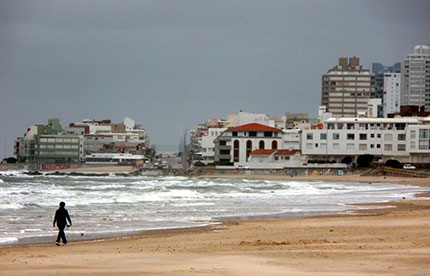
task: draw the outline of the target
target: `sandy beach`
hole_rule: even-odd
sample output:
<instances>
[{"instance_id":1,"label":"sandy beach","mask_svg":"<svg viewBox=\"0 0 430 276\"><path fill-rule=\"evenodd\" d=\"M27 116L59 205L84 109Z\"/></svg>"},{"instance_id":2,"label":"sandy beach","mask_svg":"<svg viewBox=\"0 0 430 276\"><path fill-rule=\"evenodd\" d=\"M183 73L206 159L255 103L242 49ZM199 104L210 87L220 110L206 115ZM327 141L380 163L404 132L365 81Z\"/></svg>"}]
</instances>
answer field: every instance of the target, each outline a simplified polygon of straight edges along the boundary
<instances>
[{"instance_id":1,"label":"sandy beach","mask_svg":"<svg viewBox=\"0 0 430 276\"><path fill-rule=\"evenodd\" d=\"M138 235L101 240L72 242L65 246L57 247L54 243L46 244L20 245L0 247L0 267L1 275L430 275L430 200L400 201L400 202L384 204L394 208L374 209L351 214L285 220L243 221L229 221L214 227L153 231L145 232ZM345 176L293 177L297 180L364 181L373 183L380 181L416 185L429 186L429 179L366 177L349 175ZM255 176L251 178L279 179L279 176ZM429 192L422 196L430 197Z\"/></svg>"}]
</instances>

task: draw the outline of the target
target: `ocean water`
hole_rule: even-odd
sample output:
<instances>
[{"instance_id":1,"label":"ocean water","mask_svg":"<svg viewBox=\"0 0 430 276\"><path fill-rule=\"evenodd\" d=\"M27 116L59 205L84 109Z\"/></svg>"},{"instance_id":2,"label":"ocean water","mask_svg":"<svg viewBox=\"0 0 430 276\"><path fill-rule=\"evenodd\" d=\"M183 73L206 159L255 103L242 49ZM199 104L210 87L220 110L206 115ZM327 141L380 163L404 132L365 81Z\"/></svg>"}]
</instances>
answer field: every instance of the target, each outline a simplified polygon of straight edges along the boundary
<instances>
[{"instance_id":1,"label":"ocean water","mask_svg":"<svg viewBox=\"0 0 430 276\"><path fill-rule=\"evenodd\" d=\"M291 218L336 213L348 210L369 208L349 205L355 203L380 202L415 199L414 194L430 189L420 187L390 184L372 183L350 183L328 182L224 179L200 179L180 177L122 177L114 176L104 177L40 176L29 176L18 171L12 172L0 172L0 245L33 242L55 241L57 229L52 227L53 217L60 201L65 201L74 226L67 229L66 234L70 240L79 240L89 238L122 235L144 230L200 226L219 223L220 219L273 217Z\"/></svg>"}]
</instances>

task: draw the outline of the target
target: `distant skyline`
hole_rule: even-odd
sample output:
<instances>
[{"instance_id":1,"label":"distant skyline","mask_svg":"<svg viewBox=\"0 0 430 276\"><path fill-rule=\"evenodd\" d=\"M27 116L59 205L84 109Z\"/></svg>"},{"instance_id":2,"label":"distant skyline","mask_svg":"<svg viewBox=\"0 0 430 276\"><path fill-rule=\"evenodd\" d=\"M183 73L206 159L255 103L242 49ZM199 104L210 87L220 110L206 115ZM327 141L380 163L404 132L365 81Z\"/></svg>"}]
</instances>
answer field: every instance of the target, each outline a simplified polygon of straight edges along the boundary
<instances>
[{"instance_id":1,"label":"distant skyline","mask_svg":"<svg viewBox=\"0 0 430 276\"><path fill-rule=\"evenodd\" d=\"M110 119L114 122L122 122L124 117L130 117L145 126L152 143L167 145L177 145L184 129L192 129L196 124L216 117L223 118L240 110L277 116L290 112L307 112L312 118L316 116L321 94L321 76L338 63L338 57L357 56L365 67L370 69L373 61L391 66L413 51L415 45L430 44L430 1L300 1L255 1L251 0L235 1L109 1L13 1L1 0L0 5L0 158L5 157L4 146L8 157L12 155L14 138L24 135L26 129L35 124L45 124L49 118L59 118L62 125L86 119Z\"/></svg>"}]
</instances>

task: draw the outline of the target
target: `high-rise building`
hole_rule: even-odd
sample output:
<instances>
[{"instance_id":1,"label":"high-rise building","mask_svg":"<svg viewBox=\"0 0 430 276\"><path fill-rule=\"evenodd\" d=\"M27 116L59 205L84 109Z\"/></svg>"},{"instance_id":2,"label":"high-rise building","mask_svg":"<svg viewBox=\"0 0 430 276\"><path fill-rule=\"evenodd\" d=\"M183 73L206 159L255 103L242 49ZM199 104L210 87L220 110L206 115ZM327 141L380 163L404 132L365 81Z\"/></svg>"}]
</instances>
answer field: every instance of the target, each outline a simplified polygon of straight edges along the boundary
<instances>
[{"instance_id":1,"label":"high-rise building","mask_svg":"<svg viewBox=\"0 0 430 276\"><path fill-rule=\"evenodd\" d=\"M380 110L378 110L378 117L383 117L384 111L383 112L384 100L384 74L387 73L400 73L401 67L401 65L399 61L392 66L384 66L383 64L379 63L372 63L372 71L375 75L375 98L379 98L382 100L382 104Z\"/></svg>"},{"instance_id":2,"label":"high-rise building","mask_svg":"<svg viewBox=\"0 0 430 276\"><path fill-rule=\"evenodd\" d=\"M400 112L400 95L401 97L400 91L401 91L400 87L401 78L400 73L384 73L383 90L383 116L386 118L389 113L395 113Z\"/></svg>"},{"instance_id":3,"label":"high-rise building","mask_svg":"<svg viewBox=\"0 0 430 276\"><path fill-rule=\"evenodd\" d=\"M326 110L331 113L336 117L354 117L361 113L367 113L368 99L373 98L375 91L375 75L368 69L364 69L360 63L359 58L355 57L347 58L342 56L339 60L339 65L335 66L322 76L322 99L321 103L326 106Z\"/></svg>"},{"instance_id":4,"label":"high-rise building","mask_svg":"<svg viewBox=\"0 0 430 276\"><path fill-rule=\"evenodd\" d=\"M412 54L408 54L401 62L401 105L408 105L425 106L425 111L430 111L430 45L419 45L414 47L414 51Z\"/></svg>"}]
</instances>

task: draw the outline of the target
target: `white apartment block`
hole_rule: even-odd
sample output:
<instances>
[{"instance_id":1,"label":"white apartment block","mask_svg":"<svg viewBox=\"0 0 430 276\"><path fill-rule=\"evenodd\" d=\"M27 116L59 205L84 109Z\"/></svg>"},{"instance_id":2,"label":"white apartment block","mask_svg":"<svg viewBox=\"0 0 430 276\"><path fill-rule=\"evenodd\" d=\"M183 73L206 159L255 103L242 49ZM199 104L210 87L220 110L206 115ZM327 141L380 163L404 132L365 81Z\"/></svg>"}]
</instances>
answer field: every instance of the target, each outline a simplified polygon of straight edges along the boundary
<instances>
[{"instance_id":1,"label":"white apartment block","mask_svg":"<svg viewBox=\"0 0 430 276\"><path fill-rule=\"evenodd\" d=\"M400 112L401 90L401 73L384 73L383 100L384 104L383 109L383 116L386 118L388 114Z\"/></svg>"},{"instance_id":2,"label":"white apartment block","mask_svg":"<svg viewBox=\"0 0 430 276\"><path fill-rule=\"evenodd\" d=\"M209 128L208 131L207 135L203 135L201 138L202 159L201 161L206 164L215 162L215 145L214 141L220 134L226 130L228 129L226 128Z\"/></svg>"},{"instance_id":3,"label":"white apartment block","mask_svg":"<svg viewBox=\"0 0 430 276\"><path fill-rule=\"evenodd\" d=\"M401 162L430 162L430 146L429 142L430 118L408 117L401 117L397 118L331 118L324 122L324 129L303 130L302 145L302 154L306 155L308 159L333 160L340 162L345 156L350 156L354 159L360 155L369 154L373 155L382 162L384 162L389 159L395 159Z\"/></svg>"},{"instance_id":4,"label":"white apartment block","mask_svg":"<svg viewBox=\"0 0 430 276\"><path fill-rule=\"evenodd\" d=\"M430 45L419 45L414 48L414 52L406 56L401 62L401 80L402 90L401 101L402 105L408 105L425 106L426 111L430 111Z\"/></svg>"}]
</instances>

